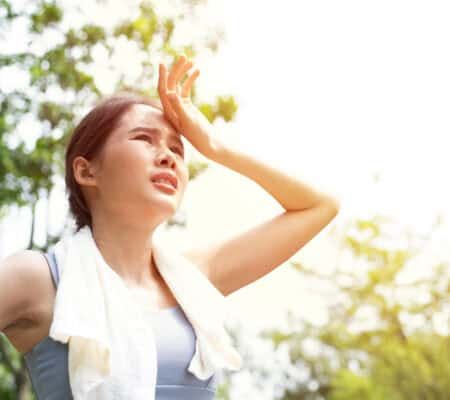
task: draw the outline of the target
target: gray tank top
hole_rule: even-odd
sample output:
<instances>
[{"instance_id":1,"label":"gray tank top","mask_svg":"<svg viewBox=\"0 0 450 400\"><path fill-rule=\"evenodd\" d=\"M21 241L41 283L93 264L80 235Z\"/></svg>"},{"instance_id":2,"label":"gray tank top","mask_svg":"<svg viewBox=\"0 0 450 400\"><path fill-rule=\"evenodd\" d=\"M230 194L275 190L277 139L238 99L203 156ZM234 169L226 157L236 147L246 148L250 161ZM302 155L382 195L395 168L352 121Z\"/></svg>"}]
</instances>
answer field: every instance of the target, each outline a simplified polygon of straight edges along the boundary
<instances>
[{"instance_id":1,"label":"gray tank top","mask_svg":"<svg viewBox=\"0 0 450 400\"><path fill-rule=\"evenodd\" d=\"M187 370L189 363L194 354L196 337L195 332L180 306L176 305L150 314L157 350L157 380L155 396L155 400L210 400L214 399L217 387L217 373L206 380L201 380ZM25 363L37 400L73 400L69 382L68 363L68 343L63 344L48 336L39 342L28 352L24 354ZM44 255L50 268L52 278L55 288L59 287L59 272L54 253L50 251Z\"/></svg>"}]
</instances>

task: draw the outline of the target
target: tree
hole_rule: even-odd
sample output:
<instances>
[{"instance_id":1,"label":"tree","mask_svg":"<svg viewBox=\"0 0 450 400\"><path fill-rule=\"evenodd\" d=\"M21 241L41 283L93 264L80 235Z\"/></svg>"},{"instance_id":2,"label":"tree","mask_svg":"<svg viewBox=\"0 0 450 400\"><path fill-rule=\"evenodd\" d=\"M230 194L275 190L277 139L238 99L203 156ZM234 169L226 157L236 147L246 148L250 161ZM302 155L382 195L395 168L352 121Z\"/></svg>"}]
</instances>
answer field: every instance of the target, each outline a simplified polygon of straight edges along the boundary
<instances>
[{"instance_id":1,"label":"tree","mask_svg":"<svg viewBox=\"0 0 450 400\"><path fill-rule=\"evenodd\" d=\"M448 263L442 262L422 266L428 273L426 277L412 280L407 276L417 265L415 257L423 254L421 244L433 240L433 236L425 238L410 233L389 235L389 229L392 225L377 216L371 220L357 220L348 227L342 238L342 255L352 255L356 267L339 264L328 273L319 272L301 263L292 261L292 265L304 279L310 281L312 290L317 291L324 286L328 289L321 293L330 298L327 323L319 326L288 316L291 328L289 332L269 329L261 333L261 337L274 345L274 360L280 358L287 346L288 356L283 365L276 365L270 370L263 369L257 355L249 355L245 365L255 366L252 374L258 385L267 384L267 376L274 375L278 377L273 386L277 388L284 387L284 393L278 397L284 400L350 400L354 399L387 400L446 400L450 391L450 338L448 333L450 298L450 269ZM438 329L435 322L440 317L446 318L447 332ZM405 243L404 248L394 245L400 242Z\"/></svg>"}]
</instances>

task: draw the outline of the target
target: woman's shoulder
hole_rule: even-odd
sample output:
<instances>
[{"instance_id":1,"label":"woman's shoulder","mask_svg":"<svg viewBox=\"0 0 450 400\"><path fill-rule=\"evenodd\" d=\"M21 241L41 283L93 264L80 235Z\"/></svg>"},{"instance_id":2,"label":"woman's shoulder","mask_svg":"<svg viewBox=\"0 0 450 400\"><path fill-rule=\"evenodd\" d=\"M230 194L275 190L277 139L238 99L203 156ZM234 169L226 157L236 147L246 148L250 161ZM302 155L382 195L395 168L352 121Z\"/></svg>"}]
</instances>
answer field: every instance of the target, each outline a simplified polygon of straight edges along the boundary
<instances>
[{"instance_id":1,"label":"woman's shoulder","mask_svg":"<svg viewBox=\"0 0 450 400\"><path fill-rule=\"evenodd\" d=\"M28 249L19 251L7 257L0 265L0 328L17 351L22 352L29 351L48 331L48 323L56 293L53 286L48 265L42 251Z\"/></svg>"},{"instance_id":2,"label":"woman's shoulder","mask_svg":"<svg viewBox=\"0 0 450 400\"><path fill-rule=\"evenodd\" d=\"M0 279L0 282L8 282L8 286L13 287L13 291L7 295L9 302L14 302L16 310L17 319L14 323L24 322L24 321L33 323L37 319L53 300L56 293L47 261L42 251L37 250L25 249L16 252L8 256L1 264L2 274L7 274L12 278L7 281Z\"/></svg>"}]
</instances>

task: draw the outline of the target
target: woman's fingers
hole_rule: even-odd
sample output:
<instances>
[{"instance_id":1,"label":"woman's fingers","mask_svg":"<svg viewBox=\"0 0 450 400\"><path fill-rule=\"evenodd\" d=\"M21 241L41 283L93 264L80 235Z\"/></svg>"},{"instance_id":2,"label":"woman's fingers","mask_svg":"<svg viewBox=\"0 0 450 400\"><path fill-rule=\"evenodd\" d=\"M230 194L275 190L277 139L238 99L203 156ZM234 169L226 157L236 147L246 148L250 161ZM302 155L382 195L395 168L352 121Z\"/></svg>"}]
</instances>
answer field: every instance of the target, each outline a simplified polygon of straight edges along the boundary
<instances>
[{"instance_id":1,"label":"woman's fingers","mask_svg":"<svg viewBox=\"0 0 450 400\"><path fill-rule=\"evenodd\" d=\"M182 79L189 69L192 67L193 63L192 61L189 61L183 65L177 72L175 76L176 86L176 92L181 95L179 86L178 84Z\"/></svg>"},{"instance_id":2,"label":"woman's fingers","mask_svg":"<svg viewBox=\"0 0 450 400\"><path fill-rule=\"evenodd\" d=\"M182 85L181 90L178 84L182 78L192 66L193 62L189 60L184 55L180 55L168 75L166 66L163 64L159 64L159 73L158 90L165 113L167 117L178 130L179 128L180 118L185 117L185 110L182 108L180 95L185 99L189 99L191 87L201 71L197 69L192 73L188 77Z\"/></svg>"},{"instance_id":3,"label":"woman's fingers","mask_svg":"<svg viewBox=\"0 0 450 400\"><path fill-rule=\"evenodd\" d=\"M167 83L167 88L171 91L177 91L177 87L178 79L181 75L183 71L186 66L186 57L183 55L181 55L171 70L168 76Z\"/></svg>"},{"instance_id":4,"label":"woman's fingers","mask_svg":"<svg viewBox=\"0 0 450 400\"><path fill-rule=\"evenodd\" d=\"M185 81L182 86L182 94L181 92L182 97L189 97L190 95L190 91L193 83L195 79L199 76L200 72L197 68Z\"/></svg>"},{"instance_id":5,"label":"woman's fingers","mask_svg":"<svg viewBox=\"0 0 450 400\"><path fill-rule=\"evenodd\" d=\"M171 103L167 95L167 76L166 69L165 65L161 64L159 66L159 73L158 90L162 105L166 114L168 118L177 129L178 127L178 118L171 105Z\"/></svg>"}]
</instances>

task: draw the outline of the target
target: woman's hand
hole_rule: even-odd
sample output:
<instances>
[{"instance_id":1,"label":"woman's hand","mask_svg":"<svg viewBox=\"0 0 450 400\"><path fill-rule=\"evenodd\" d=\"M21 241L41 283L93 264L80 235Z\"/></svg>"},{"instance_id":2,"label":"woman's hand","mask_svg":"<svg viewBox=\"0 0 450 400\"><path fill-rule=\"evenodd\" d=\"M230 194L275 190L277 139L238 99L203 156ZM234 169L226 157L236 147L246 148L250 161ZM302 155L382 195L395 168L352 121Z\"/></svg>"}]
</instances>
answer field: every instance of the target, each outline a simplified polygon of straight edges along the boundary
<instances>
[{"instance_id":1,"label":"woman's hand","mask_svg":"<svg viewBox=\"0 0 450 400\"><path fill-rule=\"evenodd\" d=\"M176 62L168 75L167 70L164 64L159 64L159 72L158 91L164 111L164 115L183 136L187 138L192 145L201 153L208 158L213 158L219 148L217 139L213 137L213 127L204 115L192 104L190 96L190 92L193 82L199 76L200 72L197 68L189 75L180 88L179 82L193 65L192 61L188 61L185 55L181 55Z\"/></svg>"}]
</instances>

